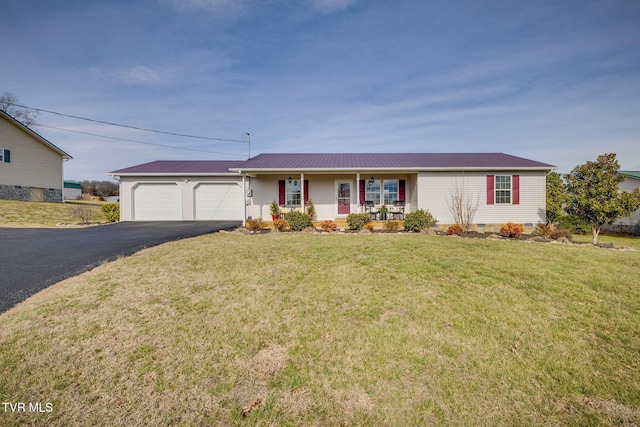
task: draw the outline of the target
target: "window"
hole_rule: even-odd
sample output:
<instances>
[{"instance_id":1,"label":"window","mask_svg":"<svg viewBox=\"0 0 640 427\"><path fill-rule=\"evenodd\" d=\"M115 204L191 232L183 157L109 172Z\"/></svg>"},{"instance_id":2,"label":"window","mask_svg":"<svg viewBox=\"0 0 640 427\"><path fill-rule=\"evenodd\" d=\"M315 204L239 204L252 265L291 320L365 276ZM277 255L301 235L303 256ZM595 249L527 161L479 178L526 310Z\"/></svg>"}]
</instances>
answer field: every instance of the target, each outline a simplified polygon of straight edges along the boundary
<instances>
[{"instance_id":1,"label":"window","mask_svg":"<svg viewBox=\"0 0 640 427\"><path fill-rule=\"evenodd\" d=\"M0 148L0 163L9 163L10 161L10 152L11 151Z\"/></svg>"},{"instance_id":2,"label":"window","mask_svg":"<svg viewBox=\"0 0 640 427\"><path fill-rule=\"evenodd\" d=\"M383 185L384 193L384 205L392 205L399 200L399 180L385 180Z\"/></svg>"},{"instance_id":3,"label":"window","mask_svg":"<svg viewBox=\"0 0 640 427\"><path fill-rule=\"evenodd\" d=\"M4 149L0 148L0 163L1 163L5 162L4 157Z\"/></svg>"},{"instance_id":4,"label":"window","mask_svg":"<svg viewBox=\"0 0 640 427\"><path fill-rule=\"evenodd\" d=\"M286 206L301 206L301 181L297 180L293 180L289 181L285 181L286 191Z\"/></svg>"},{"instance_id":5,"label":"window","mask_svg":"<svg viewBox=\"0 0 640 427\"><path fill-rule=\"evenodd\" d=\"M373 205L379 205L381 200L380 193L380 180L367 180L365 190L365 201L373 201Z\"/></svg>"},{"instance_id":6,"label":"window","mask_svg":"<svg viewBox=\"0 0 640 427\"><path fill-rule=\"evenodd\" d=\"M497 175L495 178L495 204L511 204L511 176L504 176Z\"/></svg>"},{"instance_id":7,"label":"window","mask_svg":"<svg viewBox=\"0 0 640 427\"><path fill-rule=\"evenodd\" d=\"M405 202L405 180L401 179L376 179L372 177L372 179L360 180L360 187L359 192L360 202L361 206L370 201L372 205L376 206L385 205L393 205L399 201Z\"/></svg>"}]
</instances>

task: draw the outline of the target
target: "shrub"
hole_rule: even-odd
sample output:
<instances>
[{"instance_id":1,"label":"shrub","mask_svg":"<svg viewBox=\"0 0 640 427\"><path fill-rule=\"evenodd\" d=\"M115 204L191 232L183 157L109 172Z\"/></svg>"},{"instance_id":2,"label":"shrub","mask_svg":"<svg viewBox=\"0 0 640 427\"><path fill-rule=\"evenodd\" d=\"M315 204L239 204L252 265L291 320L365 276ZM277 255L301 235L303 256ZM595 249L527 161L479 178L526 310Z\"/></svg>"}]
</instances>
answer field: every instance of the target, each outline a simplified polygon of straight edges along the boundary
<instances>
[{"instance_id":1,"label":"shrub","mask_svg":"<svg viewBox=\"0 0 640 427\"><path fill-rule=\"evenodd\" d=\"M101 210L105 218L109 222L116 222L120 220L120 207L119 203L109 203L102 205Z\"/></svg>"},{"instance_id":2,"label":"shrub","mask_svg":"<svg viewBox=\"0 0 640 427\"><path fill-rule=\"evenodd\" d=\"M266 227L265 226L265 225L261 218L257 218L255 219L251 219L246 221L246 227L250 230L256 231Z\"/></svg>"},{"instance_id":3,"label":"shrub","mask_svg":"<svg viewBox=\"0 0 640 427\"><path fill-rule=\"evenodd\" d=\"M551 238L554 231L553 226L549 224L543 224L541 223L536 225L536 234L537 234L542 237L547 238Z\"/></svg>"},{"instance_id":4,"label":"shrub","mask_svg":"<svg viewBox=\"0 0 640 427\"><path fill-rule=\"evenodd\" d=\"M315 214L315 208L312 198L311 200L310 198L306 204L306 211L311 217L312 219Z\"/></svg>"},{"instance_id":5,"label":"shrub","mask_svg":"<svg viewBox=\"0 0 640 427\"><path fill-rule=\"evenodd\" d=\"M572 239L572 234L571 230L567 229L558 229L554 230L550 237L556 240L559 240L563 238L568 240L569 241L573 240Z\"/></svg>"},{"instance_id":6,"label":"shrub","mask_svg":"<svg viewBox=\"0 0 640 427\"><path fill-rule=\"evenodd\" d=\"M301 231L307 227L311 225L312 219L310 215L305 213L295 211L293 212L289 212L284 215L284 219L288 222L290 229L296 231Z\"/></svg>"},{"instance_id":7,"label":"shrub","mask_svg":"<svg viewBox=\"0 0 640 427\"><path fill-rule=\"evenodd\" d=\"M387 231L394 231L398 230L399 226L399 225L398 221L391 220L387 220L384 224L384 229Z\"/></svg>"},{"instance_id":8,"label":"shrub","mask_svg":"<svg viewBox=\"0 0 640 427\"><path fill-rule=\"evenodd\" d=\"M365 224L363 228L364 229L371 231L375 230L374 229L374 224L370 222L366 224Z\"/></svg>"},{"instance_id":9,"label":"shrub","mask_svg":"<svg viewBox=\"0 0 640 427\"><path fill-rule=\"evenodd\" d=\"M457 236L461 235L463 231L463 227L460 224L456 223L451 225L450 225L447 230L447 235L457 235Z\"/></svg>"},{"instance_id":10,"label":"shrub","mask_svg":"<svg viewBox=\"0 0 640 427\"><path fill-rule=\"evenodd\" d=\"M71 206L69 211L71 215L79 219L82 224L88 224L95 213L96 213L97 209L94 205L80 204L75 204Z\"/></svg>"},{"instance_id":11,"label":"shrub","mask_svg":"<svg viewBox=\"0 0 640 427\"><path fill-rule=\"evenodd\" d=\"M329 232L333 232L336 230L337 226L337 225L334 221L328 220L324 220L320 225L323 231Z\"/></svg>"},{"instance_id":12,"label":"shrub","mask_svg":"<svg viewBox=\"0 0 640 427\"><path fill-rule=\"evenodd\" d=\"M404 226L405 230L410 231L419 232L426 228L430 228L437 224L437 221L428 210L426 211L419 209L405 215L405 219Z\"/></svg>"},{"instance_id":13,"label":"shrub","mask_svg":"<svg viewBox=\"0 0 640 427\"><path fill-rule=\"evenodd\" d=\"M558 220L557 228L562 229L569 229L572 233L581 234L591 234L591 227L585 222L579 218L571 215L562 215Z\"/></svg>"},{"instance_id":14,"label":"shrub","mask_svg":"<svg viewBox=\"0 0 640 427\"><path fill-rule=\"evenodd\" d=\"M522 224L515 224L511 222L507 222L509 223L503 225L500 230L501 234L505 235L509 237L518 237L523 232L524 228Z\"/></svg>"},{"instance_id":15,"label":"shrub","mask_svg":"<svg viewBox=\"0 0 640 427\"><path fill-rule=\"evenodd\" d=\"M367 224L371 222L371 219L368 213L361 214L349 214L347 217L347 222L351 230L360 230Z\"/></svg>"},{"instance_id":16,"label":"shrub","mask_svg":"<svg viewBox=\"0 0 640 427\"><path fill-rule=\"evenodd\" d=\"M286 220L282 219L277 219L273 222L274 228L274 229L280 232L281 232L289 228L289 224Z\"/></svg>"}]
</instances>

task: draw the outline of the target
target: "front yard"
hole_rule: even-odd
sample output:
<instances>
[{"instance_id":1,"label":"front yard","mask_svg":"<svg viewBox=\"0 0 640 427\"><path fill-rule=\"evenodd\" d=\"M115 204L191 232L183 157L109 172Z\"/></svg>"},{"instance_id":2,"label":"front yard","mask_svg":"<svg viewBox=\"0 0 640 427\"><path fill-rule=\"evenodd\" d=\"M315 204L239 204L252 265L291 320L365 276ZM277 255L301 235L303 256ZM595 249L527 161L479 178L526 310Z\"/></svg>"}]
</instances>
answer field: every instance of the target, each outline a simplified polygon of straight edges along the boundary
<instances>
[{"instance_id":1,"label":"front yard","mask_svg":"<svg viewBox=\"0 0 640 427\"><path fill-rule=\"evenodd\" d=\"M74 225L78 225L81 221L75 210L91 209L95 212L88 219L93 223L102 222L106 221L100 211L100 207L105 203L101 202L69 201L62 203L30 202L18 201L0 200L0 227L54 227Z\"/></svg>"},{"instance_id":2,"label":"front yard","mask_svg":"<svg viewBox=\"0 0 640 427\"><path fill-rule=\"evenodd\" d=\"M0 398L5 402L50 403L52 412L0 412L1 425L368 425L640 425L640 292L638 286L640 252L513 241L497 241L421 235L274 234L247 236L220 233L166 244L108 264L54 286L0 316Z\"/></svg>"}]
</instances>

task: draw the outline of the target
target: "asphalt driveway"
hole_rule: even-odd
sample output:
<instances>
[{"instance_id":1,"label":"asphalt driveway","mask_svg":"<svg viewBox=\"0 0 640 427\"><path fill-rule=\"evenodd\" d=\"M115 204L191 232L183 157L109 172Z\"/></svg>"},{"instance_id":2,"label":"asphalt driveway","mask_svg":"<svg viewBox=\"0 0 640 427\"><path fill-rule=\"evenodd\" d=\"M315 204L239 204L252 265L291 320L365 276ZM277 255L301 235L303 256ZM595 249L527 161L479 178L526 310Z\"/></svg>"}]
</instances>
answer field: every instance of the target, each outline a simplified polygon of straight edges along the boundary
<instances>
[{"instance_id":1,"label":"asphalt driveway","mask_svg":"<svg viewBox=\"0 0 640 427\"><path fill-rule=\"evenodd\" d=\"M128 256L142 249L166 242L210 233L225 229L238 227L241 223L232 221L172 222L124 222L101 226L67 229L27 228L0 228L0 314L39 291L62 280L85 272L105 262L112 261L122 256Z\"/></svg>"}]
</instances>

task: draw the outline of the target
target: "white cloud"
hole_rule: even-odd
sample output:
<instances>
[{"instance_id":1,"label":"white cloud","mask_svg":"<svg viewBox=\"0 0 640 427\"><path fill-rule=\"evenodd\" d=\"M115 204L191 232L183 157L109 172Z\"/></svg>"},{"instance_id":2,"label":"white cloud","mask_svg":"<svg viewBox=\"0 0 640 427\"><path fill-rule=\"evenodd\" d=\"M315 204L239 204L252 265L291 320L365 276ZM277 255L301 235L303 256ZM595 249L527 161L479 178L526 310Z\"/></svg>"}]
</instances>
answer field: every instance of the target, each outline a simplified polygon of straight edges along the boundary
<instances>
[{"instance_id":1,"label":"white cloud","mask_svg":"<svg viewBox=\"0 0 640 427\"><path fill-rule=\"evenodd\" d=\"M131 84L150 84L158 82L162 80L159 73L147 67L143 66L137 66L132 68L122 70L117 73L118 78L119 78L126 83Z\"/></svg>"}]
</instances>

